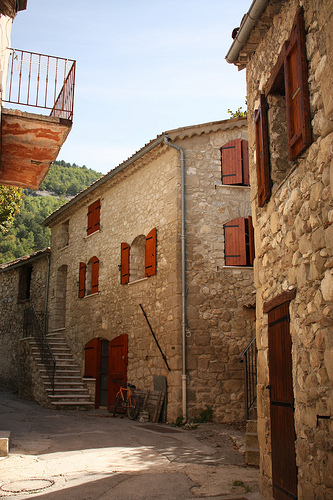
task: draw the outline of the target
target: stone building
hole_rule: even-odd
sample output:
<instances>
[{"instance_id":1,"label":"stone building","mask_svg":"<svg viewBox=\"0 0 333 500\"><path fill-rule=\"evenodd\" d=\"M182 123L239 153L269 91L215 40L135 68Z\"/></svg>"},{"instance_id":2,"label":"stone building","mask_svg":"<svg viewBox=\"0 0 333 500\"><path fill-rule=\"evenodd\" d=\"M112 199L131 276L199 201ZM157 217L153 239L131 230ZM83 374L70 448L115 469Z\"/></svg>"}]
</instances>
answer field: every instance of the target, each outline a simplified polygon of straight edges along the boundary
<instances>
[{"instance_id":1,"label":"stone building","mask_svg":"<svg viewBox=\"0 0 333 500\"><path fill-rule=\"evenodd\" d=\"M233 119L172 130L157 137L130 158L79 194L47 218L45 222L52 232L49 290L49 335L59 335L66 342L91 391L95 393L95 407L112 407L118 385L113 380L126 380L145 390L152 390L157 377L164 377L167 385L167 417L170 422L183 415L192 417L208 405L213 407L215 421L228 422L244 419L244 395L242 366L238 362L241 353L254 335L253 238L248 172L247 119ZM143 312L145 313L161 350L157 346Z\"/></svg>"},{"instance_id":2,"label":"stone building","mask_svg":"<svg viewBox=\"0 0 333 500\"><path fill-rule=\"evenodd\" d=\"M47 293L46 280L50 249L46 249L34 253L29 256L20 258L14 261L0 265L0 307L1 313L0 336L0 385L16 391L20 390L20 382L22 378L20 355L23 341L23 328L25 312L32 303L40 319L44 317L47 304ZM30 381L25 380L25 393L29 391L31 387Z\"/></svg>"},{"instance_id":3,"label":"stone building","mask_svg":"<svg viewBox=\"0 0 333 500\"><path fill-rule=\"evenodd\" d=\"M240 69L246 68L248 109L251 197L256 253L254 267L257 302L258 391L258 432L261 455L260 472L261 491L264 497L277 499L298 498L306 500L333 498L332 414L333 408L333 347L332 342L333 320L333 159L333 5L331 1L270 0L252 2L226 58Z\"/></svg>"}]
</instances>

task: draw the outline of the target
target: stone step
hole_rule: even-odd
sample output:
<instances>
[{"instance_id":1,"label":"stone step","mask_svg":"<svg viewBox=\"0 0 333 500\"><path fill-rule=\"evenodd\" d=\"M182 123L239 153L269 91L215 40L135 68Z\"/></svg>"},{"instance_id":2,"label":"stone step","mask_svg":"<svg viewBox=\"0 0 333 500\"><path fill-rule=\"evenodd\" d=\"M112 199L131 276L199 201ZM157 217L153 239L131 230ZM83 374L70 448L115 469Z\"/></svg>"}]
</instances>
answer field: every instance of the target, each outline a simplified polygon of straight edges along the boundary
<instances>
[{"instance_id":1,"label":"stone step","mask_svg":"<svg viewBox=\"0 0 333 500\"><path fill-rule=\"evenodd\" d=\"M246 464L251 465L259 466L260 464L260 452L258 448L247 448L245 451L245 460Z\"/></svg>"},{"instance_id":2,"label":"stone step","mask_svg":"<svg viewBox=\"0 0 333 500\"><path fill-rule=\"evenodd\" d=\"M257 420L247 420L246 423L246 432L253 433L257 433Z\"/></svg>"},{"instance_id":3,"label":"stone step","mask_svg":"<svg viewBox=\"0 0 333 500\"><path fill-rule=\"evenodd\" d=\"M94 402L73 401L69 401L65 402L66 401L51 401L51 404L57 408L58 409L82 409L82 408L86 409L90 408L94 406Z\"/></svg>"},{"instance_id":4,"label":"stone step","mask_svg":"<svg viewBox=\"0 0 333 500\"><path fill-rule=\"evenodd\" d=\"M259 450L258 436L257 433L250 433L246 432L245 439L245 443L246 449L255 449Z\"/></svg>"},{"instance_id":5,"label":"stone step","mask_svg":"<svg viewBox=\"0 0 333 500\"><path fill-rule=\"evenodd\" d=\"M63 387L61 388L57 385L55 385L54 393L53 396L66 395L69 393L71 396L74 392L76 394L83 393L89 398L89 394L86 388L82 386L83 387L75 387L75 389L70 387ZM46 388L46 390L49 394L49 392L53 392L52 388Z\"/></svg>"}]
</instances>

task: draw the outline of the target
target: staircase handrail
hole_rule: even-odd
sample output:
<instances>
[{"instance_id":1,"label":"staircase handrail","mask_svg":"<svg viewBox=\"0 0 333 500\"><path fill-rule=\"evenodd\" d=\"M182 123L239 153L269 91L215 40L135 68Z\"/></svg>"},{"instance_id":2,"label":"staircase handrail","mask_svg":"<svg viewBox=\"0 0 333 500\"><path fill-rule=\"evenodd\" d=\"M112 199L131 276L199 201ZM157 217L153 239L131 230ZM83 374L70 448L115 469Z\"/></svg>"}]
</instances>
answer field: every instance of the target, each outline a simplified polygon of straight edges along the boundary
<instances>
[{"instance_id":1,"label":"staircase handrail","mask_svg":"<svg viewBox=\"0 0 333 500\"><path fill-rule=\"evenodd\" d=\"M245 361L244 377L245 393L245 412L246 420L250 419L249 418L250 409L253 407L255 402L257 398L257 356L256 339L256 335L250 342L243 352L239 358L239 362L242 363Z\"/></svg>"},{"instance_id":2,"label":"staircase handrail","mask_svg":"<svg viewBox=\"0 0 333 500\"><path fill-rule=\"evenodd\" d=\"M37 345L40 350L41 355L41 359L45 367L47 373L50 379L52 390L52 394L54 394L54 385L56 365L56 361L46 336L46 327L43 329L40 319L37 313L34 304L29 308L25 309L25 315L29 314L29 312L32 312L37 328L33 327L31 331L34 338L38 341ZM44 318L45 326L46 324L46 318ZM24 327L26 328L27 324L25 322ZM51 364L51 370L49 369Z\"/></svg>"}]
</instances>

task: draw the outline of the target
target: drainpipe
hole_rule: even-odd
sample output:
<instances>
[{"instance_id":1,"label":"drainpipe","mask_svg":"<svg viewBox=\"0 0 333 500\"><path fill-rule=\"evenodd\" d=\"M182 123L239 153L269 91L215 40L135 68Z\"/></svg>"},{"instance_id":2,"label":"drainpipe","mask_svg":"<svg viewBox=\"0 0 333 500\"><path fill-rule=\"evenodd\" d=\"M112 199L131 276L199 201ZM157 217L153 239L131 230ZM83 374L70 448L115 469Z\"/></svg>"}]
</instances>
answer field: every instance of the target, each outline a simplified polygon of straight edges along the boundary
<instances>
[{"instance_id":1,"label":"drainpipe","mask_svg":"<svg viewBox=\"0 0 333 500\"><path fill-rule=\"evenodd\" d=\"M185 154L182 148L169 142L168 136L164 136L164 140L167 145L179 151L181 160L181 256L182 288L182 405L183 419L187 422L187 383L186 360L186 267L185 244L186 235L185 234Z\"/></svg>"},{"instance_id":2,"label":"drainpipe","mask_svg":"<svg viewBox=\"0 0 333 500\"><path fill-rule=\"evenodd\" d=\"M44 337L46 336L47 330L47 318L48 300L48 295L49 297L48 291L49 287L50 267L50 253L47 253L47 268L46 287L45 296L44 315Z\"/></svg>"},{"instance_id":3,"label":"drainpipe","mask_svg":"<svg viewBox=\"0 0 333 500\"><path fill-rule=\"evenodd\" d=\"M241 51L248 39L252 30L257 23L257 22L270 0L253 0L248 12L243 18L241 22L241 25L233 42L225 58L227 62L232 64L236 62Z\"/></svg>"}]
</instances>

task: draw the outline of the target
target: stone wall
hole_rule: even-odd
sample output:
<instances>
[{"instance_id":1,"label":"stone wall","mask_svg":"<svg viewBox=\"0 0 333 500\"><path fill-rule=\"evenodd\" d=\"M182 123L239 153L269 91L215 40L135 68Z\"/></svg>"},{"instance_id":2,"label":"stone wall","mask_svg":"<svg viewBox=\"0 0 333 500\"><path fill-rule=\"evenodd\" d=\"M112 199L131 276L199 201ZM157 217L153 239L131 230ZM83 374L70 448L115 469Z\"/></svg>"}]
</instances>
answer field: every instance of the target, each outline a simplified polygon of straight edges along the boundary
<instances>
[{"instance_id":1,"label":"stone wall","mask_svg":"<svg viewBox=\"0 0 333 500\"><path fill-rule=\"evenodd\" d=\"M296 289L296 298L290 303L294 397L295 403L296 459L298 470L298 492L300 500L325 499L332 496L332 456L333 346L332 341L333 319L333 205L332 201L333 173L332 150L333 146L332 97L332 27L333 15L331 2L299 2L295 0L281 3L281 10L274 17L270 28L262 40L247 67L247 83L252 212L254 217L256 245L255 282L257 293L258 398L258 430L261 453L261 490L264 497L269 499L272 486L269 394L266 388L269 384L267 317L263 312L263 304L287 290ZM259 95L263 90L285 41L290 35L293 21L299 4L304 5L312 132L312 143L296 162L289 162L285 154L285 117L274 116L273 105L269 112L270 148L273 186L271 198L264 207L258 208L255 148L254 111L258 106ZM331 416L331 420L317 420L317 415Z\"/></svg>"},{"instance_id":2,"label":"stone wall","mask_svg":"<svg viewBox=\"0 0 333 500\"><path fill-rule=\"evenodd\" d=\"M182 414L181 377L182 373L181 296L181 260L180 157L178 151L162 143L147 153L63 212L52 224L52 266L50 282L50 301L51 325L55 328L61 325L59 304L66 295L65 324L65 335L78 363L84 372L84 345L94 337L110 340L122 334L128 334L128 380L142 389L154 389L154 375L167 376L168 394L168 420L172 421ZM231 139L246 138L246 120L242 119L184 128L168 133L170 140L184 149L186 169L186 225L187 291L188 387L190 418L208 405L213 405L215 419L219 421L244 420L243 370L237 359L254 334L253 312L245 307L253 302L253 268L224 268L223 224L233 218L250 214L249 187L221 187L220 147ZM157 274L147 278L133 280L133 275L140 278L142 240L153 227L157 227ZM79 262L87 263L93 255L99 258L99 292L78 299ZM129 284L120 286L120 246L123 241L134 247L131 251L133 271ZM86 237L87 207L97 200L101 200L101 230ZM170 367L169 373L140 308L142 304ZM69 230L68 246L57 249L65 223ZM59 287L59 276L64 284L63 271L66 267L67 288Z\"/></svg>"},{"instance_id":3,"label":"stone wall","mask_svg":"<svg viewBox=\"0 0 333 500\"><path fill-rule=\"evenodd\" d=\"M31 259L25 259L17 266L10 266L2 265L0 271L0 295L1 313L0 336L0 385L15 390L19 390L19 382L21 375L20 368L19 347L23 334L23 315L25 309L34 305L37 312L44 312L46 286L47 264L47 257L43 256L37 260ZM32 267L30 290L30 300L19 300L19 294L20 272L27 265Z\"/></svg>"},{"instance_id":4,"label":"stone wall","mask_svg":"<svg viewBox=\"0 0 333 500\"><path fill-rule=\"evenodd\" d=\"M228 122L223 130L175 142L185 150L186 166L186 203L187 321L188 406L190 418L197 416L208 405L213 407L215 421L223 422L245 420L244 385L243 365L239 363L239 357L255 334L254 311L251 307L254 303L253 267L225 267L223 225L234 218L251 215L251 207L249 194L250 188L246 186L226 186L221 183L221 169L220 148L229 141L241 138L247 140L246 120L243 124Z\"/></svg>"}]
</instances>

